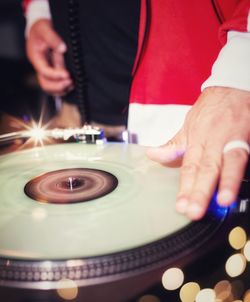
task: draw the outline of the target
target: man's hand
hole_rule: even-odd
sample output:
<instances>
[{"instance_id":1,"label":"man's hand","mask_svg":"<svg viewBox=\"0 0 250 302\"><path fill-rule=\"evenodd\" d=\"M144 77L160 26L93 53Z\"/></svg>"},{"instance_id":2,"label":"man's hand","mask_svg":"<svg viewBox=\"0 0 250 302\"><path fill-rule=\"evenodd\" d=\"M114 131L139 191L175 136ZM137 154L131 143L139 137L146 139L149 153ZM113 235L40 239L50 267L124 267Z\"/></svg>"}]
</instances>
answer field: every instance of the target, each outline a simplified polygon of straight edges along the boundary
<instances>
[{"instance_id":1,"label":"man's hand","mask_svg":"<svg viewBox=\"0 0 250 302\"><path fill-rule=\"evenodd\" d=\"M236 148L223 153L224 147L229 141L240 140L250 143L250 92L230 88L214 87L205 89L187 115L186 119L183 126L176 136L165 145L158 148L150 148L147 155L152 159L166 166L181 166L181 172L180 187L176 205L177 211L188 216L190 219L197 220L203 217L207 209L212 196L218 184L218 191L217 200L220 205L224 206L228 206L236 199L238 192L248 159L248 152L241 148Z\"/></svg>"},{"instance_id":2,"label":"man's hand","mask_svg":"<svg viewBox=\"0 0 250 302\"><path fill-rule=\"evenodd\" d=\"M27 53L29 59L32 64L37 72L39 82L43 90L50 94L60 96L71 90L73 87L73 83L69 73L68 72L65 67L64 58L64 54L66 51L66 45L58 35L53 29L50 20L44 19L40 19L32 25L28 36L26 45Z\"/></svg>"}]
</instances>

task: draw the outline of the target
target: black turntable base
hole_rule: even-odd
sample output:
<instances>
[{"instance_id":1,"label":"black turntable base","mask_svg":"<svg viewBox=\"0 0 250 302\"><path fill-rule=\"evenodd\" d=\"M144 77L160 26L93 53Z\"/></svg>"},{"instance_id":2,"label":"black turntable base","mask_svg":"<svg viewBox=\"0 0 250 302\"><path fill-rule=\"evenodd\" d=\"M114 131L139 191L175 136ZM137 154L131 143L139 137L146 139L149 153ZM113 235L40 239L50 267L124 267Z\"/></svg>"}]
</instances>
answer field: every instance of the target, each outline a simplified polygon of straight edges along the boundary
<instances>
[{"instance_id":1,"label":"black turntable base","mask_svg":"<svg viewBox=\"0 0 250 302\"><path fill-rule=\"evenodd\" d=\"M200 274L200 265L212 253L214 257L209 257L209 263L215 264L229 253L224 249L228 244L227 233L241 221L242 226L247 221L249 193L245 186L236 206L225 209L219 208L213 201L205 218L198 222L191 222L175 212L175 199L178 189L179 170L162 168L145 157L145 148L133 145L112 143L100 145L91 145L74 143L46 146L0 156L0 179L1 189L0 212L0 293L1 301L15 302L58 301L137 301L144 302L141 297L160 287L163 274L168 268L177 267L187 272L186 277L194 278L196 270ZM172 297L173 301L179 301L175 292L170 293L165 290L159 295L167 302L167 297Z\"/></svg>"}]
</instances>

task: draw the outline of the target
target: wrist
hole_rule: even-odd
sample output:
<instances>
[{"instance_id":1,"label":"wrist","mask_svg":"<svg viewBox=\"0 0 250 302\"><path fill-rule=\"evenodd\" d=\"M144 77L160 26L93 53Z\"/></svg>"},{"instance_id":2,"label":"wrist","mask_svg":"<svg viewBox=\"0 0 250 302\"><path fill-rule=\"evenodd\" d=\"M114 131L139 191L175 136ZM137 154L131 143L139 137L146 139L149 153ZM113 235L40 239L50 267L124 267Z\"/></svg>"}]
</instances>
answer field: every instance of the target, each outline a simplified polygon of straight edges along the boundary
<instances>
[{"instance_id":1,"label":"wrist","mask_svg":"<svg viewBox=\"0 0 250 302\"><path fill-rule=\"evenodd\" d=\"M34 0L36 1L31 1L27 8L25 16L26 16L26 21L25 36L28 37L31 28L37 21L42 19L51 20L51 16L48 1L46 0Z\"/></svg>"},{"instance_id":2,"label":"wrist","mask_svg":"<svg viewBox=\"0 0 250 302\"><path fill-rule=\"evenodd\" d=\"M250 72L249 74L250 66L249 54L250 52L250 33L248 32L241 33L241 32L232 31L228 33L228 38L227 43L222 49L218 57L213 66L211 75L203 84L201 88L203 90L208 87L214 86L229 87L241 90L250 91Z\"/></svg>"}]
</instances>

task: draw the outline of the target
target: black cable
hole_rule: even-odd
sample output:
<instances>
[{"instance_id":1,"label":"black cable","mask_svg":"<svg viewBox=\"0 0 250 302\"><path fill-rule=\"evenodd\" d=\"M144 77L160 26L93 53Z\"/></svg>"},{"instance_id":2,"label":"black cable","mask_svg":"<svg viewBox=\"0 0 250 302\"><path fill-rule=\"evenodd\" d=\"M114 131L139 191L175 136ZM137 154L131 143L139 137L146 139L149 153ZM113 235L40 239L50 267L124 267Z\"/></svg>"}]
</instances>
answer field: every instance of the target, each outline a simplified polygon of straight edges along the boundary
<instances>
[{"instance_id":1,"label":"black cable","mask_svg":"<svg viewBox=\"0 0 250 302\"><path fill-rule=\"evenodd\" d=\"M90 119L90 115L88 106L87 95L87 79L85 66L84 61L84 54L81 42L80 20L79 17L79 0L68 0L68 17L69 35L69 39L71 51L72 61L72 66L75 79L75 86L77 98L77 102L81 116L82 124L89 123Z\"/></svg>"}]
</instances>

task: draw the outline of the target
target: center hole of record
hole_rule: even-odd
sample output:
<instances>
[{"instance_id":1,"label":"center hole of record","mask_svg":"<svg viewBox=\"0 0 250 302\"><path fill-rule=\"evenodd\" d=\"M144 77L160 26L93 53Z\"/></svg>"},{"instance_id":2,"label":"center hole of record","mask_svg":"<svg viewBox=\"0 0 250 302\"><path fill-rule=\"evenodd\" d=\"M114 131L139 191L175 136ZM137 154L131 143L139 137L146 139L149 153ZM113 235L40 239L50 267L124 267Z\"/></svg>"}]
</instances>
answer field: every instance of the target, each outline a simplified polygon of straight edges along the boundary
<instances>
[{"instance_id":1,"label":"center hole of record","mask_svg":"<svg viewBox=\"0 0 250 302\"><path fill-rule=\"evenodd\" d=\"M97 199L110 193L118 186L118 179L112 174L104 170L85 168L74 168L70 169L65 169L52 171L36 177L28 182L24 187L24 191L26 195L34 200L45 203L62 204L67 204L83 202Z\"/></svg>"},{"instance_id":2,"label":"center hole of record","mask_svg":"<svg viewBox=\"0 0 250 302\"><path fill-rule=\"evenodd\" d=\"M57 185L59 188L61 187L65 189L67 189L71 191L73 191L75 189L79 188L83 186L85 182L84 179L81 178L69 177L65 180L64 180L57 184Z\"/></svg>"}]
</instances>

